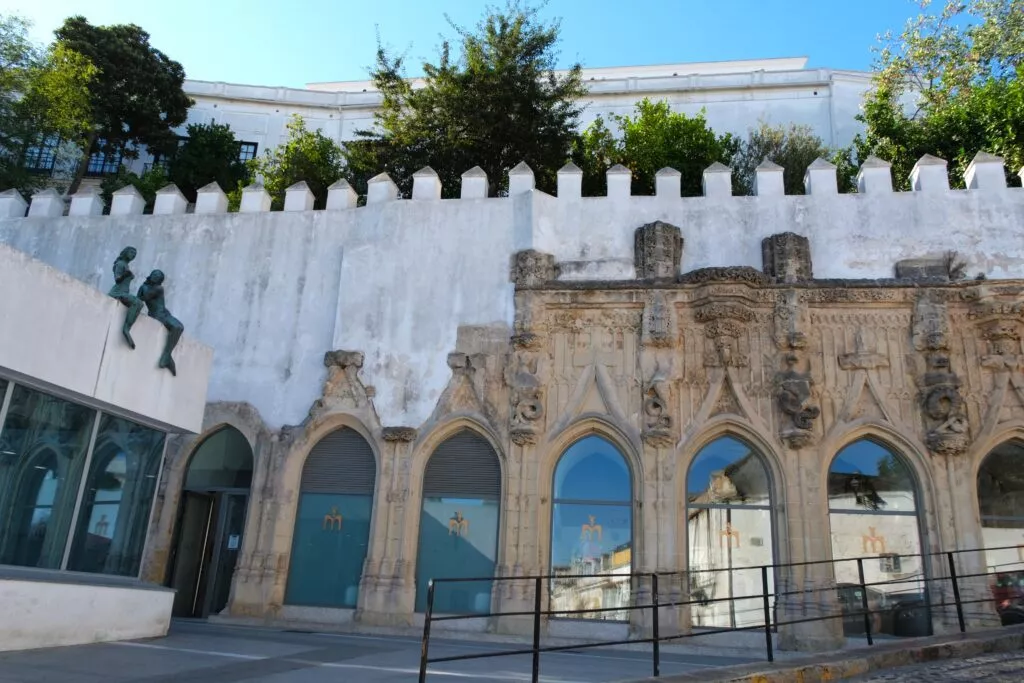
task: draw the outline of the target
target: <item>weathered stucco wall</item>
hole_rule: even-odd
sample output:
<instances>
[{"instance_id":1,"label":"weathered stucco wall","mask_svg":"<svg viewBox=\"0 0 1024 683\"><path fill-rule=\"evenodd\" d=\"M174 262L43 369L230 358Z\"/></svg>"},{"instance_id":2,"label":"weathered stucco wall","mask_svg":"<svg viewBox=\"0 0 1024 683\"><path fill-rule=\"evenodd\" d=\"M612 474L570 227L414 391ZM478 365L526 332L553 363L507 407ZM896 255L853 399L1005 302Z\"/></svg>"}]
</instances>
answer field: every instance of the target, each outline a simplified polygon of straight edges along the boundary
<instances>
[{"instance_id":1,"label":"weathered stucco wall","mask_svg":"<svg viewBox=\"0 0 1024 683\"><path fill-rule=\"evenodd\" d=\"M418 178L412 201L393 201L390 182L380 179L369 206L339 210L223 214L32 217L0 220L0 239L102 290L110 288L112 261L123 246L137 246L136 274L158 267L167 273L168 308L185 324L187 332L216 350L208 400L249 402L272 428L302 422L321 390L324 352L336 349L358 350L367 355L361 376L375 391L374 405L384 426L417 426L428 419L451 374L445 356L454 349L459 325L512 325L513 309L509 265L513 253L528 248L552 254L561 266L561 279L634 279L633 234L638 226L657 220L680 226L684 240L682 271L711 266L762 266L761 239L788 230L809 237L815 278L892 278L896 261L957 251L969 277L1024 278L1024 244L1018 234L1024 223L1024 191L1004 187L1001 162L983 158L973 170L975 190L949 191L933 164L923 169L915 193L892 193L888 169L877 164L862 171L862 195L838 195L834 189L834 169L816 168L808 196L782 196L780 168L764 168L758 175L759 197L730 197L727 173L712 169L705 175L706 197L680 198L670 175L659 180L659 197L629 197L629 176L615 175L608 198L582 198L571 192L573 169L562 174L566 190L557 198L532 190L532 173L520 167L512 179L512 198L439 200L436 179ZM16 215L15 199L6 196L2 215ZM467 178L462 189L469 197L480 178Z\"/></svg>"}]
</instances>

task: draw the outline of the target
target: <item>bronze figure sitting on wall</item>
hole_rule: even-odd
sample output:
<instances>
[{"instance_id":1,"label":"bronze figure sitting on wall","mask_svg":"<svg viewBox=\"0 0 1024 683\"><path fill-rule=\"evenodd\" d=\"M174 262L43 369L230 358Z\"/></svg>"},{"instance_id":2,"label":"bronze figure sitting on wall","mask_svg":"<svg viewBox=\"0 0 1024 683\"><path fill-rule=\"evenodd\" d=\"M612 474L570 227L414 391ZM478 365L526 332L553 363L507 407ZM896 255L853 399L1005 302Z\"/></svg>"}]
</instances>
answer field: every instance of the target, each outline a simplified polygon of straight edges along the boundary
<instances>
[{"instance_id":1,"label":"bronze figure sitting on wall","mask_svg":"<svg viewBox=\"0 0 1024 683\"><path fill-rule=\"evenodd\" d=\"M115 283L109 292L109 296L117 300L128 308L122 330L122 334L131 349L135 350L136 346L130 332L142 308L142 302L136 297L131 294L131 285L134 275L129 267L130 262L136 258L137 251L134 247L128 246L121 251L113 265L113 271Z\"/></svg>"},{"instance_id":2,"label":"bronze figure sitting on wall","mask_svg":"<svg viewBox=\"0 0 1024 683\"><path fill-rule=\"evenodd\" d=\"M161 322L167 330L167 339L158 366L169 370L171 374L176 376L176 368L171 353L183 333L184 328L181 322L172 316L165 306L163 282L165 277L161 270L153 270L138 291L138 297L147 307L149 316Z\"/></svg>"}]
</instances>

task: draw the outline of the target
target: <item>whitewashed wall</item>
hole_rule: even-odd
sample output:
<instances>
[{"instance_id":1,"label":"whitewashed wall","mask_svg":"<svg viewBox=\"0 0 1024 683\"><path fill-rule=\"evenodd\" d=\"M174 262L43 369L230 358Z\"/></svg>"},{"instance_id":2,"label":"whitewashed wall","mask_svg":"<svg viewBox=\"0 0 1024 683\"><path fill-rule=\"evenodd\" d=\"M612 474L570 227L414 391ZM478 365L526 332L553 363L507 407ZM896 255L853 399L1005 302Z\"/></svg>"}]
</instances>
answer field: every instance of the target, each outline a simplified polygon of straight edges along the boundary
<instances>
[{"instance_id":1,"label":"whitewashed wall","mask_svg":"<svg viewBox=\"0 0 1024 683\"><path fill-rule=\"evenodd\" d=\"M324 352L338 348L365 352L364 381L377 389L375 403L384 426L418 426L427 418L450 376L446 361L460 325L511 325L513 316L509 263L513 252L530 247L556 255L567 279L633 279L633 233L638 226L659 219L680 226L684 237L683 271L709 266L761 266L761 238L791 230L809 237L817 278L892 278L897 260L959 252L970 276L980 273L990 278L1024 278L1024 190L1006 188L999 161L980 164L974 176L978 190L944 190L945 175L923 174L920 192L892 193L886 167L864 169L864 194L839 196L818 178L807 196L768 195L763 181L761 197L714 196L717 179L728 190L728 177L705 175L711 196L687 198L677 196L632 197L625 193L602 198L554 197L531 189L508 198L438 200L416 190L411 201L386 200L345 210L142 216L78 216L0 220L0 239L102 290L111 286L110 263L124 245L140 250L134 269L140 274L158 266L167 273L168 306L190 333L216 351L208 399L252 402L271 426L299 423L321 391Z\"/></svg>"}]
</instances>

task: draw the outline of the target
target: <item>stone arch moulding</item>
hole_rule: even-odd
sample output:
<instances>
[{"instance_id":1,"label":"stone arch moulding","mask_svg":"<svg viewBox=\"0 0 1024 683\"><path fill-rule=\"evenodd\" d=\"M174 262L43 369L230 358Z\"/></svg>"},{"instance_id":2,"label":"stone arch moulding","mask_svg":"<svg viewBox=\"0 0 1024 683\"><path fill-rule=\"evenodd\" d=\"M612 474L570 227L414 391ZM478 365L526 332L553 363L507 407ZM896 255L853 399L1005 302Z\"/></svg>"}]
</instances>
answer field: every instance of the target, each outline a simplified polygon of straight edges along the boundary
<instances>
[{"instance_id":1,"label":"stone arch moulding","mask_svg":"<svg viewBox=\"0 0 1024 683\"><path fill-rule=\"evenodd\" d=\"M358 415L342 412L336 412L325 416L307 425L300 436L288 446L283 454L283 463L279 481L277 485L282 491L298 490L304 465L313 448L326 436L339 429L347 427L357 432L369 445L374 455L376 471L375 496L380 492L379 480L382 469L382 450L379 437L379 430L371 430ZM292 507L297 508L297 496Z\"/></svg>"},{"instance_id":2,"label":"stone arch moulding","mask_svg":"<svg viewBox=\"0 0 1024 683\"><path fill-rule=\"evenodd\" d=\"M820 472L819 489L824 497L822 510L828 511L828 478L834 459L842 449L862 439L874 440L901 457L913 473L918 494L917 509L921 539L921 553L936 552L941 541L938 526L938 509L939 499L932 471L928 464L928 451L925 445L916 439L896 431L892 426L875 422L853 423L844 433L832 435L819 446L824 463ZM831 546L828 552L831 559Z\"/></svg>"}]
</instances>

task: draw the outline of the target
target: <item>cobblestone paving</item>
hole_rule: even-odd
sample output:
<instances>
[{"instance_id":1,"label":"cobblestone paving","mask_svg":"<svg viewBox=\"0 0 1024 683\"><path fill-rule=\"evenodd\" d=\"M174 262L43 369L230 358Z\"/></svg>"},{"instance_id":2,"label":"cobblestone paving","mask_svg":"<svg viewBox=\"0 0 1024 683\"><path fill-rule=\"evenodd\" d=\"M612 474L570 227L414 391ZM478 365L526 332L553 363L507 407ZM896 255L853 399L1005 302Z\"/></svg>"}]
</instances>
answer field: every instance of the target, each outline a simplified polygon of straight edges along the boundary
<instances>
[{"instance_id":1,"label":"cobblestone paving","mask_svg":"<svg viewBox=\"0 0 1024 683\"><path fill-rule=\"evenodd\" d=\"M984 655L965 659L940 661L899 668L883 673L876 673L850 680L862 683L929 683L964 682L989 683L1021 683L1024 679L1024 652L1012 652Z\"/></svg>"}]
</instances>

